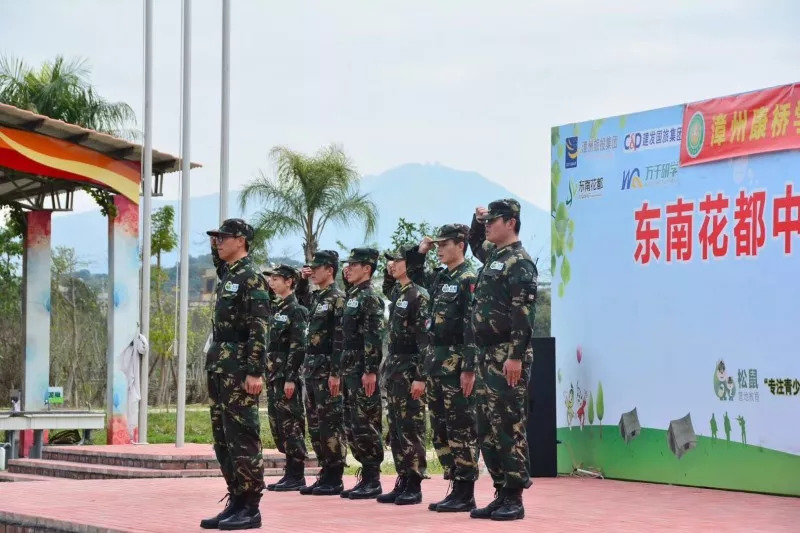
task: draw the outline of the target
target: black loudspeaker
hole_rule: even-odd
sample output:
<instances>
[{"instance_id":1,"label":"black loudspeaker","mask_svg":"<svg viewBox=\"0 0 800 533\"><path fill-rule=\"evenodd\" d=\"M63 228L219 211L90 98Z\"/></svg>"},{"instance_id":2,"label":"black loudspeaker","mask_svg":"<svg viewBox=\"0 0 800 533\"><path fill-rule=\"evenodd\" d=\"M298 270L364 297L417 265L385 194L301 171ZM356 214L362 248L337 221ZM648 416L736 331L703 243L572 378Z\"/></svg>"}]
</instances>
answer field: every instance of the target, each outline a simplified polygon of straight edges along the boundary
<instances>
[{"instance_id":1,"label":"black loudspeaker","mask_svg":"<svg viewBox=\"0 0 800 533\"><path fill-rule=\"evenodd\" d=\"M531 466L530 477L557 477L556 397L555 338L551 337L532 338L532 344L534 359L531 370L531 377L528 385L529 397L529 407L527 427L527 437L529 449Z\"/></svg>"}]
</instances>

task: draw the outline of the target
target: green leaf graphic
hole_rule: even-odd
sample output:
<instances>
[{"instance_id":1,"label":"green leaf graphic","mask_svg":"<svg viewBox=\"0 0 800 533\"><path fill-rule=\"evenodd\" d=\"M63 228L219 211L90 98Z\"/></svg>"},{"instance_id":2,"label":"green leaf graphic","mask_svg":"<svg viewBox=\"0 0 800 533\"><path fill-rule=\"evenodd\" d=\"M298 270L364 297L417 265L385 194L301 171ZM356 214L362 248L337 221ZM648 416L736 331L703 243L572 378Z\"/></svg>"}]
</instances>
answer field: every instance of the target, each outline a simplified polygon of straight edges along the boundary
<instances>
[{"instance_id":1,"label":"green leaf graphic","mask_svg":"<svg viewBox=\"0 0 800 533\"><path fill-rule=\"evenodd\" d=\"M570 280L571 271L570 267L569 262L566 256L562 259L561 270L561 278L564 285L568 284Z\"/></svg>"},{"instance_id":2,"label":"green leaf graphic","mask_svg":"<svg viewBox=\"0 0 800 533\"><path fill-rule=\"evenodd\" d=\"M560 135L559 128L557 127L552 127L551 130L551 146L555 146L560 140Z\"/></svg>"}]
</instances>

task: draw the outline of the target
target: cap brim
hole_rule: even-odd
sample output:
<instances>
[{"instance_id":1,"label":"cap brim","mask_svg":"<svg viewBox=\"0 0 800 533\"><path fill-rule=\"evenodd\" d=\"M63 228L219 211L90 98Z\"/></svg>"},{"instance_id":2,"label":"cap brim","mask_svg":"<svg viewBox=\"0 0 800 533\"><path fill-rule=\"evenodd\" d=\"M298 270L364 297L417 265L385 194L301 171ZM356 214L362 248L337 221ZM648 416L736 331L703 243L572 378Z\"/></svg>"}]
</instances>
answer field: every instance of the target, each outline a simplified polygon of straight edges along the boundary
<instances>
[{"instance_id":1,"label":"cap brim","mask_svg":"<svg viewBox=\"0 0 800 533\"><path fill-rule=\"evenodd\" d=\"M223 232L216 230L212 230L205 232L210 236L218 236L222 235L229 236L233 236L233 234L228 232Z\"/></svg>"}]
</instances>

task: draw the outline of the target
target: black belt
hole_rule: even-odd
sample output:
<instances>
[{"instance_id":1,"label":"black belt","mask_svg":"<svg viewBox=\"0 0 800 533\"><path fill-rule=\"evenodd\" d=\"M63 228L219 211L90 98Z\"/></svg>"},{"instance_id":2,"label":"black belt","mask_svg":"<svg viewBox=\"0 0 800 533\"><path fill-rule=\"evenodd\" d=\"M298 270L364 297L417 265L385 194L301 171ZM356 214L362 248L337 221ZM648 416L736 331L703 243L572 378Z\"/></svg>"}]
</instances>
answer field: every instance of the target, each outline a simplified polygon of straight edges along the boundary
<instances>
[{"instance_id":1,"label":"black belt","mask_svg":"<svg viewBox=\"0 0 800 533\"><path fill-rule=\"evenodd\" d=\"M510 332L502 333L490 333L486 332L488 333L475 334L476 345L484 347L489 346L496 345L504 343L511 342L511 337Z\"/></svg>"},{"instance_id":2,"label":"black belt","mask_svg":"<svg viewBox=\"0 0 800 533\"><path fill-rule=\"evenodd\" d=\"M225 331L227 332L215 332L213 336L214 342L236 342L243 343L249 341L249 332Z\"/></svg>"},{"instance_id":3,"label":"black belt","mask_svg":"<svg viewBox=\"0 0 800 533\"><path fill-rule=\"evenodd\" d=\"M389 344L389 352L396 354L414 354L420 352L417 343L409 344L397 343Z\"/></svg>"}]
</instances>

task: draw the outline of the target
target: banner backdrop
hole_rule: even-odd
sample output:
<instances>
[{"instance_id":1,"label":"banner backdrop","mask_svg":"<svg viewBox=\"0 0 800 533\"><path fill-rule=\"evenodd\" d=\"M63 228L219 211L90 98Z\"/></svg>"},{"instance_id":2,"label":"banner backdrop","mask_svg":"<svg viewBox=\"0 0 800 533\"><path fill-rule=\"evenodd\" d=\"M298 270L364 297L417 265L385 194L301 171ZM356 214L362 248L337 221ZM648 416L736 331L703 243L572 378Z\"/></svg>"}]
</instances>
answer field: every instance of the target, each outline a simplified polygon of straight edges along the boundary
<instances>
[{"instance_id":1,"label":"banner backdrop","mask_svg":"<svg viewBox=\"0 0 800 533\"><path fill-rule=\"evenodd\" d=\"M696 151L699 138L691 117L701 111L707 126L723 110L700 103L552 128L552 334L557 340L557 377L559 472L568 473L577 468L598 468L606 477L795 495L800 495L800 225L800 150L786 150L782 136L774 136L775 145L758 144L745 151L715 152L711 162L701 160L706 148L681 165L686 148ZM800 121L786 124L786 134L800 138ZM787 99L770 95L763 105L782 106ZM790 87L779 94L798 95Z\"/></svg>"}]
</instances>

